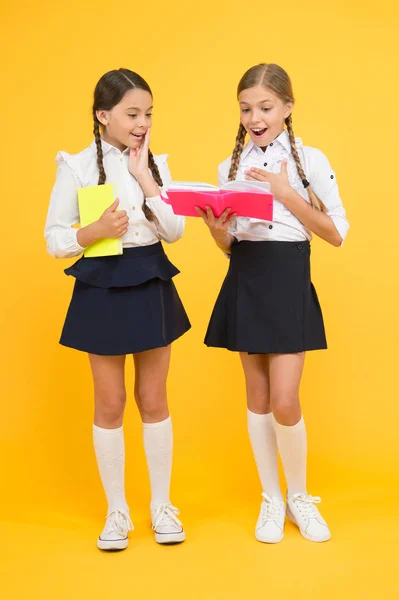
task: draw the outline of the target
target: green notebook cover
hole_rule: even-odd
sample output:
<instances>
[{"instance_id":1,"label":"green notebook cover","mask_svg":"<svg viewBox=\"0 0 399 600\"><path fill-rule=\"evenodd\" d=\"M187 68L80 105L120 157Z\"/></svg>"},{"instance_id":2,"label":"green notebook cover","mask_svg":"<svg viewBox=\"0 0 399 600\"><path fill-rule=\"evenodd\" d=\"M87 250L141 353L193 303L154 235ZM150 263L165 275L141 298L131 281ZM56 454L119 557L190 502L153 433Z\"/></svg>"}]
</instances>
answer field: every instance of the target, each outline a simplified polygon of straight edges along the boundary
<instances>
[{"instance_id":1,"label":"green notebook cover","mask_svg":"<svg viewBox=\"0 0 399 600\"><path fill-rule=\"evenodd\" d=\"M80 217L80 226L84 227L98 220L107 208L114 202L116 195L116 186L112 184L102 184L104 185L91 186L78 189L78 201ZM85 249L84 254L84 258L107 256L119 255L123 253L122 240L117 238L107 238L98 241L92 244Z\"/></svg>"}]
</instances>

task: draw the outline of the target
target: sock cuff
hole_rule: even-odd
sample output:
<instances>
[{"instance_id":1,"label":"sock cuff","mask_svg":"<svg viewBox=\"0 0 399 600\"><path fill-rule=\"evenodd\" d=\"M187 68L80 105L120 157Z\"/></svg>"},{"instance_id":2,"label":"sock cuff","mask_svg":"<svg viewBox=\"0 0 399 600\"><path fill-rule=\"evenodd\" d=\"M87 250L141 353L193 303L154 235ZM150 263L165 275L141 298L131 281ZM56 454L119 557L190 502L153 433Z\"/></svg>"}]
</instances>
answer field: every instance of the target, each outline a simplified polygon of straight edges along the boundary
<instances>
[{"instance_id":1,"label":"sock cuff","mask_svg":"<svg viewBox=\"0 0 399 600\"><path fill-rule=\"evenodd\" d=\"M249 422L254 423L265 423L269 421L273 417L273 413L272 412L264 414L261 414L255 413L247 409L247 417Z\"/></svg>"},{"instance_id":2,"label":"sock cuff","mask_svg":"<svg viewBox=\"0 0 399 600\"><path fill-rule=\"evenodd\" d=\"M297 431L298 430L303 429L305 428L305 424L304 420L303 415L301 415L301 419L294 425L284 425L277 422L277 421L273 416L274 420L275 427L285 431L289 433L291 432L293 433Z\"/></svg>"},{"instance_id":3,"label":"sock cuff","mask_svg":"<svg viewBox=\"0 0 399 600\"><path fill-rule=\"evenodd\" d=\"M159 427L163 427L171 423L171 419L170 414L167 418L159 422L153 423L147 423L143 422L142 424L144 429L150 429Z\"/></svg>"},{"instance_id":4,"label":"sock cuff","mask_svg":"<svg viewBox=\"0 0 399 600\"><path fill-rule=\"evenodd\" d=\"M93 432L96 432L107 435L118 435L118 434L123 432L123 425L118 428L112 429L108 429L102 428L94 424L93 425Z\"/></svg>"}]
</instances>

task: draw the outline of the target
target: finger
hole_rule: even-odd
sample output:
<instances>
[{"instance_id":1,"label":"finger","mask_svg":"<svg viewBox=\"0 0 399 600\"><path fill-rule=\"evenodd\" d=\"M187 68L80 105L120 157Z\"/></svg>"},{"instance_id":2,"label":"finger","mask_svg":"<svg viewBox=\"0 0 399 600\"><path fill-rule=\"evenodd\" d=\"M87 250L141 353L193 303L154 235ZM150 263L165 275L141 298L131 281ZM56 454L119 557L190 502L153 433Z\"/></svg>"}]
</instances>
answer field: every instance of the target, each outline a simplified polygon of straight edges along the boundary
<instances>
[{"instance_id":1,"label":"finger","mask_svg":"<svg viewBox=\"0 0 399 600\"><path fill-rule=\"evenodd\" d=\"M215 219L214 213L213 212L211 208L212 207L206 206L206 212L208 219L213 220Z\"/></svg>"},{"instance_id":2,"label":"finger","mask_svg":"<svg viewBox=\"0 0 399 600\"><path fill-rule=\"evenodd\" d=\"M150 129L152 128L148 128L144 137L143 146L143 152L148 153L149 149L150 141Z\"/></svg>"},{"instance_id":3,"label":"finger","mask_svg":"<svg viewBox=\"0 0 399 600\"><path fill-rule=\"evenodd\" d=\"M233 221L237 215L237 213L232 213L229 217L225 222L226 229L227 229L232 225Z\"/></svg>"},{"instance_id":4,"label":"finger","mask_svg":"<svg viewBox=\"0 0 399 600\"><path fill-rule=\"evenodd\" d=\"M245 173L254 174L255 174L264 178L264 180L268 180L270 177L271 173L265 170L253 167L252 167Z\"/></svg>"},{"instance_id":5,"label":"finger","mask_svg":"<svg viewBox=\"0 0 399 600\"><path fill-rule=\"evenodd\" d=\"M204 219L206 219L206 215L207 216L205 212L200 208L199 207L195 207L196 212L200 215L199 216L203 218Z\"/></svg>"},{"instance_id":6,"label":"finger","mask_svg":"<svg viewBox=\"0 0 399 600\"><path fill-rule=\"evenodd\" d=\"M246 174L250 180L259 181L267 181L266 177L257 172L253 171L250 171L246 173Z\"/></svg>"},{"instance_id":7,"label":"finger","mask_svg":"<svg viewBox=\"0 0 399 600\"><path fill-rule=\"evenodd\" d=\"M120 210L119 212L118 210L115 216L118 220L119 219L123 218L127 216L127 214L126 210Z\"/></svg>"},{"instance_id":8,"label":"finger","mask_svg":"<svg viewBox=\"0 0 399 600\"><path fill-rule=\"evenodd\" d=\"M228 218L230 211L231 213L231 208L226 208L225 210L220 216L218 220L222 222L223 223L227 220L227 216Z\"/></svg>"},{"instance_id":9,"label":"finger","mask_svg":"<svg viewBox=\"0 0 399 600\"><path fill-rule=\"evenodd\" d=\"M257 181L259 180L255 178L255 177L250 174L245 174L245 179L251 181Z\"/></svg>"},{"instance_id":10,"label":"finger","mask_svg":"<svg viewBox=\"0 0 399 600\"><path fill-rule=\"evenodd\" d=\"M117 197L114 202L105 210L103 214L107 214L111 213L115 211L119 204L119 200Z\"/></svg>"},{"instance_id":11,"label":"finger","mask_svg":"<svg viewBox=\"0 0 399 600\"><path fill-rule=\"evenodd\" d=\"M288 177L287 164L288 161L285 158L281 163L281 174L282 174Z\"/></svg>"},{"instance_id":12,"label":"finger","mask_svg":"<svg viewBox=\"0 0 399 600\"><path fill-rule=\"evenodd\" d=\"M117 234L118 239L119 238L123 237L127 232L128 230L126 227L125 229L121 231L121 232Z\"/></svg>"}]
</instances>

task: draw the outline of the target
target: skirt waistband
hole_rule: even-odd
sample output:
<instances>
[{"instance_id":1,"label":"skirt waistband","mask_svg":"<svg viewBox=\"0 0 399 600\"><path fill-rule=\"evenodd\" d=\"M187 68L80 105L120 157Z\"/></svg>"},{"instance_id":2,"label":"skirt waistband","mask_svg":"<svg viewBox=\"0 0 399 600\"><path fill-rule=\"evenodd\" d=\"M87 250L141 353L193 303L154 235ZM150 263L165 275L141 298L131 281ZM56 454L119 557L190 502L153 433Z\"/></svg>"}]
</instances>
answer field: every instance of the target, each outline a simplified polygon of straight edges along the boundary
<instances>
[{"instance_id":1,"label":"skirt waistband","mask_svg":"<svg viewBox=\"0 0 399 600\"><path fill-rule=\"evenodd\" d=\"M295 252L303 254L310 254L310 243L307 239L303 241L292 242L278 241L263 241L259 242L249 241L244 241L233 243L231 250L231 257L238 256L252 258L266 256L289 255Z\"/></svg>"},{"instance_id":2,"label":"skirt waistband","mask_svg":"<svg viewBox=\"0 0 399 600\"><path fill-rule=\"evenodd\" d=\"M92 286L106 288L136 286L156 278L168 281L180 272L169 260L164 251L161 242L148 246L124 248L122 255L90 258L81 258L70 267L65 270L66 274Z\"/></svg>"}]
</instances>

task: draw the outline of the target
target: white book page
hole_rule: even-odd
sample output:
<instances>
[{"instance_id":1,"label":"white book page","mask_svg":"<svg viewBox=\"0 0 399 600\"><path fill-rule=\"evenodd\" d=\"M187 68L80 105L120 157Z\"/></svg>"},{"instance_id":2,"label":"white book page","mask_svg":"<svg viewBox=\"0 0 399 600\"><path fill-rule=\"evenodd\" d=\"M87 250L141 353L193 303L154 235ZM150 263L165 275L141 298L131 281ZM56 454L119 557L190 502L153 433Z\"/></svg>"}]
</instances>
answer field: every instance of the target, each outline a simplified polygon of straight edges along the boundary
<instances>
[{"instance_id":1,"label":"white book page","mask_svg":"<svg viewBox=\"0 0 399 600\"><path fill-rule=\"evenodd\" d=\"M270 185L268 182L240 181L234 180L236 181L231 181L227 183L219 189L241 192L261 191L265 192L270 192Z\"/></svg>"},{"instance_id":2,"label":"white book page","mask_svg":"<svg viewBox=\"0 0 399 600\"><path fill-rule=\"evenodd\" d=\"M202 191L214 191L219 189L218 187L211 184L206 183L202 182L186 182L172 181L168 188L169 190Z\"/></svg>"}]
</instances>

